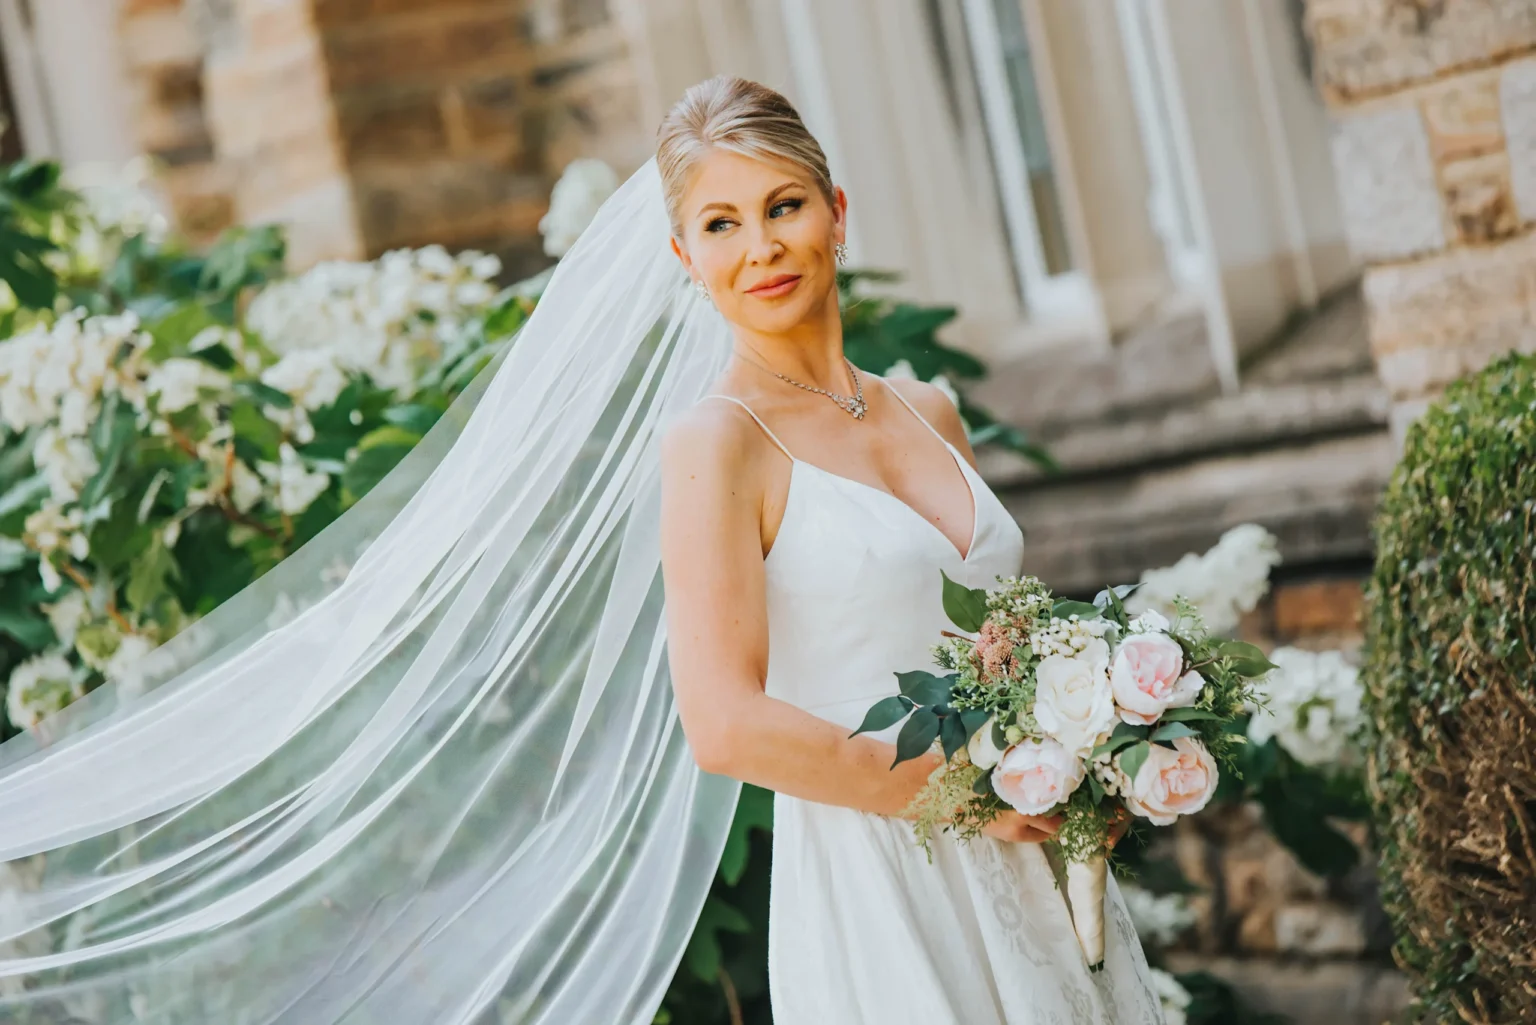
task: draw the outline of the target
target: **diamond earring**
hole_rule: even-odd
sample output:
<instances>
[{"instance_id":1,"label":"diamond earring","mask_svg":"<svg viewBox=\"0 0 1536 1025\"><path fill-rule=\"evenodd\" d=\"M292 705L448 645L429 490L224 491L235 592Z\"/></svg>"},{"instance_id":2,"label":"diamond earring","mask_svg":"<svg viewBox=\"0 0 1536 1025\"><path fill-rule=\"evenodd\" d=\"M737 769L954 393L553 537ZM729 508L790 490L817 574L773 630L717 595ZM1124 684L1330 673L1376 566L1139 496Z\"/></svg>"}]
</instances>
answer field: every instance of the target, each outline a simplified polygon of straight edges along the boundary
<instances>
[{"instance_id":1,"label":"diamond earring","mask_svg":"<svg viewBox=\"0 0 1536 1025\"><path fill-rule=\"evenodd\" d=\"M706 285L701 280L695 279L693 284L698 295L707 302L712 303L712 297Z\"/></svg>"},{"instance_id":2,"label":"diamond earring","mask_svg":"<svg viewBox=\"0 0 1536 1025\"><path fill-rule=\"evenodd\" d=\"M848 245L844 242L838 242L835 247L835 252L837 264L846 266L849 261Z\"/></svg>"}]
</instances>

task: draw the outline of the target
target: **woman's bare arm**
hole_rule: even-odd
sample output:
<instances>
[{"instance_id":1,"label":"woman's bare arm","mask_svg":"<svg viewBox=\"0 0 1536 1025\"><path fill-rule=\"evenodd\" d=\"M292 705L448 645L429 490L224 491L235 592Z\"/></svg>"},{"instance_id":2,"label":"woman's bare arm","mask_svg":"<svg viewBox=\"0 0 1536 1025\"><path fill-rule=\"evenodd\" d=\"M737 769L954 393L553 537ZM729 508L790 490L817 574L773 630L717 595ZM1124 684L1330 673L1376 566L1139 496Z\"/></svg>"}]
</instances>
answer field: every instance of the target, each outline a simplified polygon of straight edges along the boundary
<instances>
[{"instance_id":1,"label":"woman's bare arm","mask_svg":"<svg viewBox=\"0 0 1536 1025\"><path fill-rule=\"evenodd\" d=\"M863 736L850 738L847 730L764 693L769 643L761 530L762 490L773 460L784 459L743 414L708 402L689 412L669 433L663 444L662 556L667 599L669 661L683 726L700 767L798 798L886 815L899 814L939 762L936 755L913 760L892 769L894 746Z\"/></svg>"}]
</instances>

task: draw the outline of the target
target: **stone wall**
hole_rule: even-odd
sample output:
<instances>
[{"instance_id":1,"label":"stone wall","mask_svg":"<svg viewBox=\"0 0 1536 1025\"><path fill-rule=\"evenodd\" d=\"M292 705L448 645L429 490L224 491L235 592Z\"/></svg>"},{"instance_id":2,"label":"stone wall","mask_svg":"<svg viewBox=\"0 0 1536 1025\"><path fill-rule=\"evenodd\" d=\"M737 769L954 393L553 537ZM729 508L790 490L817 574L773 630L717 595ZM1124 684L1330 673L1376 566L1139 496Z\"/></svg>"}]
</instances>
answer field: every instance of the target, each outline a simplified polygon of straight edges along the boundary
<instances>
[{"instance_id":1,"label":"stone wall","mask_svg":"<svg viewBox=\"0 0 1536 1025\"><path fill-rule=\"evenodd\" d=\"M1370 266L1364 280L1372 349L1394 401L1394 426L1399 432L1448 381L1477 368L1505 350L1536 348L1536 204L1536 0L1308 0L1307 19L1319 88L1336 114L1335 160L1350 243Z\"/></svg>"},{"instance_id":2,"label":"stone wall","mask_svg":"<svg viewBox=\"0 0 1536 1025\"><path fill-rule=\"evenodd\" d=\"M574 156L600 156L627 172L648 155L649 133L642 128L626 41L603 0L130 0L122 28L139 96L141 139L171 170L170 189L186 227L196 194L187 166L225 183L226 220L288 225L292 263L299 268L324 258L357 258L431 242L498 252L516 276L544 265L537 228L554 178Z\"/></svg>"},{"instance_id":3,"label":"stone wall","mask_svg":"<svg viewBox=\"0 0 1536 1025\"><path fill-rule=\"evenodd\" d=\"M140 146L156 163L177 224L196 243L206 242L232 223L235 215L231 171L216 158L205 111L203 85L203 48L182 0L123 0L118 28L128 76L134 127Z\"/></svg>"},{"instance_id":4,"label":"stone wall","mask_svg":"<svg viewBox=\"0 0 1536 1025\"><path fill-rule=\"evenodd\" d=\"M1157 837L1151 855L1174 862L1183 877L1201 889L1190 901L1196 924L1167 958L1176 971L1208 970L1231 983L1255 1010L1280 1014L1306 1025L1379 1025L1403 1011L1409 1000L1407 982L1390 961L1391 930L1376 896L1374 861L1368 856L1347 876L1328 880L1310 872L1268 832L1258 806L1243 806L1224 817L1209 814L1180 822ZM1278 582L1262 604L1242 622L1241 636L1267 647L1283 644L1314 650L1355 650L1361 645L1362 582L1348 575ZM1363 822L1335 824L1366 852L1369 832Z\"/></svg>"}]
</instances>

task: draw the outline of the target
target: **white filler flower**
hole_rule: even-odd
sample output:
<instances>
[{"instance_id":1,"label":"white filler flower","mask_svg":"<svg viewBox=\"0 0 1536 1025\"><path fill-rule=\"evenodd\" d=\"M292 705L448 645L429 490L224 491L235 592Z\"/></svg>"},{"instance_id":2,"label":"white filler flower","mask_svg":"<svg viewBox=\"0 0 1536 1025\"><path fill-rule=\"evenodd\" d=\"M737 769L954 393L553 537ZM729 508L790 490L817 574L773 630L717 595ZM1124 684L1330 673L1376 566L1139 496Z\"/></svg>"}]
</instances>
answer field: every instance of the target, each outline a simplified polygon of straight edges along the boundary
<instances>
[{"instance_id":1,"label":"white filler flower","mask_svg":"<svg viewBox=\"0 0 1536 1025\"><path fill-rule=\"evenodd\" d=\"M1357 670L1337 650L1315 653L1285 646L1274 651L1270 659L1277 667L1260 682L1266 706L1255 712L1249 728L1249 739L1262 744L1272 737L1299 762L1311 766L1346 763L1353 753L1353 741L1363 724L1362 704L1363 690Z\"/></svg>"}]
</instances>

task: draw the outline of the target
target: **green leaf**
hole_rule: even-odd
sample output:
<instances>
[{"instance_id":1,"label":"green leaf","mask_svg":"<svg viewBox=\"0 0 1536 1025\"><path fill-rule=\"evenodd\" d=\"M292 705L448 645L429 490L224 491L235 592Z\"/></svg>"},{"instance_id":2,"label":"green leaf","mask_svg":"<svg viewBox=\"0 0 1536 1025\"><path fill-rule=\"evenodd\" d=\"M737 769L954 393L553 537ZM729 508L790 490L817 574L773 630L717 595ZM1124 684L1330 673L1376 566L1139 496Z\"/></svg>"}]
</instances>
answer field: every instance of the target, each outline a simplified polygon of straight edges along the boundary
<instances>
[{"instance_id":1,"label":"green leaf","mask_svg":"<svg viewBox=\"0 0 1536 1025\"><path fill-rule=\"evenodd\" d=\"M978 632L986 622L986 590L969 588L952 580L941 570L943 585L942 597L944 611L951 621L961 630L972 633Z\"/></svg>"},{"instance_id":2,"label":"green leaf","mask_svg":"<svg viewBox=\"0 0 1536 1025\"><path fill-rule=\"evenodd\" d=\"M251 399L259 405L268 405L278 409L290 409L294 404L292 398L286 393L263 383L257 379L236 381L234 385L235 391Z\"/></svg>"},{"instance_id":3,"label":"green leaf","mask_svg":"<svg viewBox=\"0 0 1536 1025\"><path fill-rule=\"evenodd\" d=\"M972 785L972 792L979 795L985 796L994 794L995 791L992 785L991 772L984 770Z\"/></svg>"},{"instance_id":4,"label":"green leaf","mask_svg":"<svg viewBox=\"0 0 1536 1025\"><path fill-rule=\"evenodd\" d=\"M1101 591L1095 596L1093 604L1101 609L1109 607L1111 594L1123 600L1141 588L1141 583L1118 585Z\"/></svg>"},{"instance_id":5,"label":"green leaf","mask_svg":"<svg viewBox=\"0 0 1536 1025\"><path fill-rule=\"evenodd\" d=\"M30 651L41 650L54 641L54 633L48 620L42 615L30 608L10 608L0 607L0 633L8 634Z\"/></svg>"},{"instance_id":6,"label":"green leaf","mask_svg":"<svg viewBox=\"0 0 1536 1025\"><path fill-rule=\"evenodd\" d=\"M883 699L870 708L859 728L851 733L850 737L869 732L879 732L888 728L903 719L914 706L914 702L905 695L897 695Z\"/></svg>"},{"instance_id":7,"label":"green leaf","mask_svg":"<svg viewBox=\"0 0 1536 1025\"><path fill-rule=\"evenodd\" d=\"M896 744L896 757L892 764L892 768L905 761L919 757L928 751L940 730L940 717L930 708L920 707L913 712L899 733Z\"/></svg>"},{"instance_id":8,"label":"green leaf","mask_svg":"<svg viewBox=\"0 0 1536 1025\"><path fill-rule=\"evenodd\" d=\"M1090 760L1095 759L1107 754L1113 754L1141 739L1134 736L1112 736L1109 740L1095 747L1091 753Z\"/></svg>"},{"instance_id":9,"label":"green leaf","mask_svg":"<svg viewBox=\"0 0 1536 1025\"><path fill-rule=\"evenodd\" d=\"M986 709L965 709L958 714L965 729L967 741L974 736L979 729L987 723L991 715Z\"/></svg>"},{"instance_id":10,"label":"green leaf","mask_svg":"<svg viewBox=\"0 0 1536 1025\"><path fill-rule=\"evenodd\" d=\"M724 932L742 934L752 931L750 921L739 910L712 894L706 899L684 954L684 962L695 976L703 982L716 983L721 968L722 956L718 933Z\"/></svg>"},{"instance_id":11,"label":"green leaf","mask_svg":"<svg viewBox=\"0 0 1536 1025\"><path fill-rule=\"evenodd\" d=\"M103 404L103 409L92 431L92 438L99 463L99 470L83 487L78 501L80 505L87 507L95 506L106 498L124 460L130 443L136 436L136 425L132 409L117 402L117 393L112 393Z\"/></svg>"},{"instance_id":12,"label":"green leaf","mask_svg":"<svg viewBox=\"0 0 1536 1025\"><path fill-rule=\"evenodd\" d=\"M1133 724L1120 721L1116 725L1111 734L1112 738L1128 737L1139 740L1148 739L1150 732L1149 726Z\"/></svg>"},{"instance_id":13,"label":"green leaf","mask_svg":"<svg viewBox=\"0 0 1536 1025\"><path fill-rule=\"evenodd\" d=\"M185 354L193 338L206 328L219 325L219 321L211 315L205 307L195 302L186 302L177 305L147 328L152 340L147 355L151 361L160 362L168 358Z\"/></svg>"},{"instance_id":14,"label":"green leaf","mask_svg":"<svg viewBox=\"0 0 1536 1025\"><path fill-rule=\"evenodd\" d=\"M734 886L739 882L747 866L750 850L750 832L755 829L770 834L772 829L774 800L772 792L750 784L743 784L718 867L719 876L728 885Z\"/></svg>"},{"instance_id":15,"label":"green leaf","mask_svg":"<svg viewBox=\"0 0 1536 1025\"><path fill-rule=\"evenodd\" d=\"M391 471L411 450L410 446L394 445L378 445L360 453L348 466L343 476L343 484L354 498L361 498Z\"/></svg>"},{"instance_id":16,"label":"green leaf","mask_svg":"<svg viewBox=\"0 0 1536 1025\"><path fill-rule=\"evenodd\" d=\"M1335 877L1348 873L1359 862L1359 851L1352 842L1335 828L1310 805L1286 800L1282 788L1267 789L1261 798L1267 822L1276 838L1290 850L1306 868L1320 876Z\"/></svg>"},{"instance_id":17,"label":"green leaf","mask_svg":"<svg viewBox=\"0 0 1536 1025\"><path fill-rule=\"evenodd\" d=\"M365 452L378 447L398 446L408 449L413 447L422 439L419 434L394 425L387 425L369 432L358 443L359 450Z\"/></svg>"},{"instance_id":18,"label":"green leaf","mask_svg":"<svg viewBox=\"0 0 1536 1025\"><path fill-rule=\"evenodd\" d=\"M960 715L952 713L941 717L940 739L946 761L952 759L956 752L966 747L969 737Z\"/></svg>"},{"instance_id":19,"label":"green leaf","mask_svg":"<svg viewBox=\"0 0 1536 1025\"><path fill-rule=\"evenodd\" d=\"M1170 741L1180 738L1198 736L1198 732L1182 722L1170 722L1158 727L1151 735L1150 740L1154 742Z\"/></svg>"},{"instance_id":20,"label":"green leaf","mask_svg":"<svg viewBox=\"0 0 1536 1025\"><path fill-rule=\"evenodd\" d=\"M180 569L173 554L166 548L158 532L149 547L131 566L129 580L125 590L125 597L131 609L140 613L149 613L161 597L171 592L171 584L180 579Z\"/></svg>"},{"instance_id":21,"label":"green leaf","mask_svg":"<svg viewBox=\"0 0 1536 1025\"><path fill-rule=\"evenodd\" d=\"M1223 717L1212 711L1191 707L1185 708L1173 708L1166 711L1161 717L1162 721L1169 722L1220 721Z\"/></svg>"},{"instance_id":22,"label":"green leaf","mask_svg":"<svg viewBox=\"0 0 1536 1025\"><path fill-rule=\"evenodd\" d=\"M920 706L932 706L946 704L950 698L955 676L939 677L925 671L910 671L896 674L901 694Z\"/></svg>"},{"instance_id":23,"label":"green leaf","mask_svg":"<svg viewBox=\"0 0 1536 1025\"><path fill-rule=\"evenodd\" d=\"M1066 599L1056 601L1052 608L1052 619L1068 619L1075 614L1082 620L1090 620L1100 617L1102 610L1093 604Z\"/></svg>"},{"instance_id":24,"label":"green leaf","mask_svg":"<svg viewBox=\"0 0 1536 1025\"><path fill-rule=\"evenodd\" d=\"M1219 655L1229 660L1229 664L1233 671L1246 678L1257 678L1272 670L1277 668L1257 646L1243 641L1228 641L1219 645L1217 649Z\"/></svg>"},{"instance_id":25,"label":"green leaf","mask_svg":"<svg viewBox=\"0 0 1536 1025\"><path fill-rule=\"evenodd\" d=\"M441 415L441 411L430 406L418 403L390 407L384 413L385 421L418 436L424 436L435 424Z\"/></svg>"},{"instance_id":26,"label":"green leaf","mask_svg":"<svg viewBox=\"0 0 1536 1025\"><path fill-rule=\"evenodd\" d=\"M0 496L0 517L6 517L13 513L27 508L37 502L50 493L50 487L46 479L40 474L25 479L13 485Z\"/></svg>"},{"instance_id":27,"label":"green leaf","mask_svg":"<svg viewBox=\"0 0 1536 1025\"><path fill-rule=\"evenodd\" d=\"M1096 774L1090 772L1087 777L1091 792L1095 803L1102 802L1105 796L1104 786Z\"/></svg>"},{"instance_id":28,"label":"green leaf","mask_svg":"<svg viewBox=\"0 0 1536 1025\"><path fill-rule=\"evenodd\" d=\"M31 557L31 551L24 543L17 539L9 537L0 537L0 573L7 573L15 571L27 563Z\"/></svg>"},{"instance_id":29,"label":"green leaf","mask_svg":"<svg viewBox=\"0 0 1536 1025\"><path fill-rule=\"evenodd\" d=\"M1121 769L1130 779L1134 780L1151 753L1151 745L1144 741L1136 744L1123 752L1119 757L1119 764Z\"/></svg>"}]
</instances>

